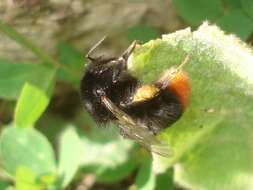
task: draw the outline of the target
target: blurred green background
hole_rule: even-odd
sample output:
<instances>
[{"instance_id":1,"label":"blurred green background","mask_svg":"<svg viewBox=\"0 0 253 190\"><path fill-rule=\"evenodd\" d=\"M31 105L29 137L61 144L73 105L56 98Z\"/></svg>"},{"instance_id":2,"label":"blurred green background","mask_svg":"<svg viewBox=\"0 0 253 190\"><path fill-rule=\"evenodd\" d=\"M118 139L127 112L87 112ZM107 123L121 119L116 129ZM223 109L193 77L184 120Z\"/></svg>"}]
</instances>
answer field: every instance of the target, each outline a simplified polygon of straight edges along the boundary
<instances>
[{"instance_id":1,"label":"blurred green background","mask_svg":"<svg viewBox=\"0 0 253 190\"><path fill-rule=\"evenodd\" d=\"M105 129L96 127L94 121L90 118L81 105L79 94L79 83L86 63L85 54L99 39L106 35L106 39L99 49L97 54L118 55L135 39L142 43L157 38L162 34L169 33L190 26L193 30L206 20L221 27L224 31L235 35L252 45L253 40L253 0L247 0L140 0L129 0L125 1L109 0L104 1L94 0L0 0L0 128L1 132L0 177L0 189L38 190L43 189L112 190L150 190L154 189L161 190L183 189L173 182L173 168L160 175L156 175L151 172L152 163L150 154L131 141L122 139L113 126Z\"/></svg>"}]
</instances>

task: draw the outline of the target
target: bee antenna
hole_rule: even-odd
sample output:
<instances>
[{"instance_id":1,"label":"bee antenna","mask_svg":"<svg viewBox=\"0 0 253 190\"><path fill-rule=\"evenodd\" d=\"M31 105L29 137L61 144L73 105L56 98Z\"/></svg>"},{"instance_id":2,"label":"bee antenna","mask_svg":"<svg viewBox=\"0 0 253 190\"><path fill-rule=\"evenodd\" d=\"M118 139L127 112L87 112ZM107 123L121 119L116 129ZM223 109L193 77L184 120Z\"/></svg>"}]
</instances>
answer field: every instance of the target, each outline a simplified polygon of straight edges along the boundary
<instances>
[{"instance_id":1,"label":"bee antenna","mask_svg":"<svg viewBox=\"0 0 253 190\"><path fill-rule=\"evenodd\" d=\"M169 70L165 72L162 76L157 82L158 85L162 87L159 88L167 88L169 84L169 82L175 78L177 73L180 72L187 62L188 64L188 62L190 58L189 53L180 64L178 67L174 68L171 69L173 70Z\"/></svg>"},{"instance_id":2,"label":"bee antenna","mask_svg":"<svg viewBox=\"0 0 253 190\"><path fill-rule=\"evenodd\" d=\"M96 58L91 57L90 53L91 55L92 51L93 53L95 49L105 40L106 36L103 36L93 47L89 50L85 57L91 60L92 61Z\"/></svg>"}]
</instances>

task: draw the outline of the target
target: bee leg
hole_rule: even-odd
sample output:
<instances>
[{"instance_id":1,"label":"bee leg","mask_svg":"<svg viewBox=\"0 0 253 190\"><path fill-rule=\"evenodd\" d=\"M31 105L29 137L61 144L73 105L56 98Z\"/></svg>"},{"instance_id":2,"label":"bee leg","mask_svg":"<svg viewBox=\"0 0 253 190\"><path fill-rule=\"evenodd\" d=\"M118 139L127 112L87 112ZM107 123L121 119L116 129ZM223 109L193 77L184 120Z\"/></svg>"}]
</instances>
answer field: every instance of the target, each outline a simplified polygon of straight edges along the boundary
<instances>
[{"instance_id":1,"label":"bee leg","mask_svg":"<svg viewBox=\"0 0 253 190\"><path fill-rule=\"evenodd\" d=\"M127 130L122 129L124 128L122 126L119 131L120 135L124 138L131 138L126 131Z\"/></svg>"},{"instance_id":2,"label":"bee leg","mask_svg":"<svg viewBox=\"0 0 253 190\"><path fill-rule=\"evenodd\" d=\"M127 49L121 56L123 59L127 60L131 54L134 50L136 46L137 42L138 41L133 41L132 43Z\"/></svg>"},{"instance_id":3,"label":"bee leg","mask_svg":"<svg viewBox=\"0 0 253 190\"><path fill-rule=\"evenodd\" d=\"M124 76L124 72L127 68L126 65L126 61L124 60L122 60L122 63L117 64L114 68L112 78L112 82L114 83L116 83L123 78L121 77Z\"/></svg>"},{"instance_id":4,"label":"bee leg","mask_svg":"<svg viewBox=\"0 0 253 190\"><path fill-rule=\"evenodd\" d=\"M112 79L113 83L117 83L122 77L121 76L125 74L123 71L127 70L127 61L129 57L133 51L136 45L136 41L134 41L124 53L117 59L115 63L117 64L114 67Z\"/></svg>"}]
</instances>

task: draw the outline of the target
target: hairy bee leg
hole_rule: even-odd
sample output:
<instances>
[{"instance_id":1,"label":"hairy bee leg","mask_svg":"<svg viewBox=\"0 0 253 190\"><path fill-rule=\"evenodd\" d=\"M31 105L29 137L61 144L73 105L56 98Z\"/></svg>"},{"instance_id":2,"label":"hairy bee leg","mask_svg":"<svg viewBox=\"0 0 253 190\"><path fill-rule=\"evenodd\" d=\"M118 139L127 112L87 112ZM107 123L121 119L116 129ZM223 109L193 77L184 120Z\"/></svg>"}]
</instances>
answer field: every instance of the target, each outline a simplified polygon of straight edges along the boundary
<instances>
[{"instance_id":1,"label":"hairy bee leg","mask_svg":"<svg viewBox=\"0 0 253 190\"><path fill-rule=\"evenodd\" d=\"M127 102L122 103L121 106L125 107L127 107L125 108L134 106L139 105L139 104L154 98L155 97L160 94L160 89L154 85L152 84L146 85L147 84L143 85L139 85L135 91L135 92L129 101Z\"/></svg>"},{"instance_id":2,"label":"hairy bee leg","mask_svg":"<svg viewBox=\"0 0 253 190\"><path fill-rule=\"evenodd\" d=\"M115 83L121 78L122 72L122 71L127 69L127 61L129 57L135 48L136 46L136 41L134 41L127 49L119 58L117 61L117 65L115 67L112 78L113 83Z\"/></svg>"},{"instance_id":3,"label":"hairy bee leg","mask_svg":"<svg viewBox=\"0 0 253 190\"><path fill-rule=\"evenodd\" d=\"M131 117L116 106L110 99L105 96L101 96L101 100L104 104L114 115L118 120L120 129L124 131L125 137L131 138L139 143L147 149L161 156L168 157L172 154L170 148L169 150L168 144L164 143L159 140L151 133L147 127L140 124L135 121Z\"/></svg>"},{"instance_id":4,"label":"hairy bee leg","mask_svg":"<svg viewBox=\"0 0 253 190\"><path fill-rule=\"evenodd\" d=\"M107 108L108 109L111 111L120 122L120 124L124 125L128 124L135 125L135 121L128 115L120 109L112 102L111 101L111 100L104 95L102 95L101 98L102 101Z\"/></svg>"},{"instance_id":5,"label":"hairy bee leg","mask_svg":"<svg viewBox=\"0 0 253 190\"><path fill-rule=\"evenodd\" d=\"M127 61L123 59L121 63L116 65L113 71L112 78L112 82L115 83L119 81L125 73L123 72L127 69L126 64Z\"/></svg>"}]
</instances>

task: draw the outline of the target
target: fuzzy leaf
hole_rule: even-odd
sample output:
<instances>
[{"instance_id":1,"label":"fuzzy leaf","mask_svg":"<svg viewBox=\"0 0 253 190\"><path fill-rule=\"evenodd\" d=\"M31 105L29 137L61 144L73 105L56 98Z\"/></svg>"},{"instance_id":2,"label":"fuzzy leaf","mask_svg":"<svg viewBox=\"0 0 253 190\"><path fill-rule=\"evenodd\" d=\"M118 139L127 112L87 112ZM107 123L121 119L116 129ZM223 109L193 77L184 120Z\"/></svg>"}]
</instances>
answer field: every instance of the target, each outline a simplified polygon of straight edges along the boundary
<instances>
[{"instance_id":1,"label":"fuzzy leaf","mask_svg":"<svg viewBox=\"0 0 253 190\"><path fill-rule=\"evenodd\" d=\"M253 55L248 46L232 35L225 35L219 28L204 23L197 31L191 32L189 28L171 34L165 35L160 39L149 42L136 49L130 63L130 69L133 75L137 76L142 81L146 83L150 83L158 79L161 74L170 67L179 65L186 56L190 55L190 61L185 65L184 69L188 74L191 79L192 89L191 102L184 114L182 118L171 127L161 133L160 137L167 141L173 152L173 155L167 159L154 155L154 168L157 172L162 171L167 167L175 166L175 173L176 181L180 184L191 189L203 189L207 190L220 189L252 189L253 171L253 145L252 141L253 137L253 127L252 129L253 118Z\"/></svg>"}]
</instances>

